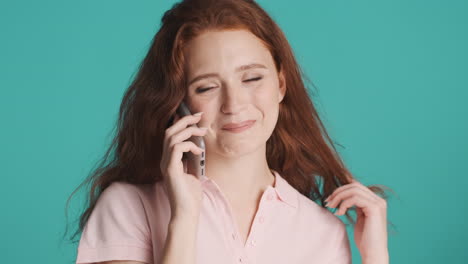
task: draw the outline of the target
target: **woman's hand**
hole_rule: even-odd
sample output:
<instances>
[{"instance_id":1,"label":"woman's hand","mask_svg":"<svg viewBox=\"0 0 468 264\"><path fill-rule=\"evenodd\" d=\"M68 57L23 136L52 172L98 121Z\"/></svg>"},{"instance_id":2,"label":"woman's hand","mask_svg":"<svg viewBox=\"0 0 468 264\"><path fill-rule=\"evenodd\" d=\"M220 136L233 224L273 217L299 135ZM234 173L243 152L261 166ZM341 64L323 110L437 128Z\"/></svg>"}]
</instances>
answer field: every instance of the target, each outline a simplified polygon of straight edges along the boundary
<instances>
[{"instance_id":1,"label":"woman's hand","mask_svg":"<svg viewBox=\"0 0 468 264\"><path fill-rule=\"evenodd\" d=\"M163 185L168 195L170 203L172 219L192 217L198 217L200 210L202 195L202 189L200 180L194 175L186 173L187 167L185 163L182 159L184 152L191 152L199 156L203 150L194 143L188 140L192 135L200 136L204 136L208 130L189 125L198 123L201 119L201 113L197 114L185 116L181 118L176 115L172 126L166 129L165 134L162 159L160 163L160 168L163 175Z\"/></svg>"},{"instance_id":2,"label":"woman's hand","mask_svg":"<svg viewBox=\"0 0 468 264\"><path fill-rule=\"evenodd\" d=\"M354 239L361 256L363 263L380 263L385 264L389 263L389 257L387 243L387 204L385 200L357 181L353 179L350 184L343 185L336 189L325 201L327 207L334 208L339 204L339 208L335 215L344 215L349 207L356 206L357 218L356 224L354 228Z\"/></svg>"}]
</instances>

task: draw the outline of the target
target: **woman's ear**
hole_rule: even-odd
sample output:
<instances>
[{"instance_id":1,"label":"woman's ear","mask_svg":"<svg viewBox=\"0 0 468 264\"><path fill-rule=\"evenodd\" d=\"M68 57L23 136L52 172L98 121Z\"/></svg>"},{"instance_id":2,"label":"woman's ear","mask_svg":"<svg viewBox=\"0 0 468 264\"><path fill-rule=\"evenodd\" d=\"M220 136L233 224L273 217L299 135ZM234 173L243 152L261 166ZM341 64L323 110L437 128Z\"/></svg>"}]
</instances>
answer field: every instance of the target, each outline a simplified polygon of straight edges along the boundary
<instances>
[{"instance_id":1,"label":"woman's ear","mask_svg":"<svg viewBox=\"0 0 468 264\"><path fill-rule=\"evenodd\" d=\"M278 102L279 104L282 101L285 95L286 91L286 80L282 68L278 74L279 85Z\"/></svg>"}]
</instances>

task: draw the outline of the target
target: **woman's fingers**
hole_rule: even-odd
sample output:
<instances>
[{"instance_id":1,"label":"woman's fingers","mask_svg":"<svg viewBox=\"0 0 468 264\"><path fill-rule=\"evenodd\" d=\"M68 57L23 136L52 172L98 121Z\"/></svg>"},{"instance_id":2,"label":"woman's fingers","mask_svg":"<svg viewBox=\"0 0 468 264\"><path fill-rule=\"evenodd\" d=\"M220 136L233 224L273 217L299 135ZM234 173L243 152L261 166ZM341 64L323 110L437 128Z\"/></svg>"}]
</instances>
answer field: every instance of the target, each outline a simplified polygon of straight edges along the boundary
<instances>
[{"instance_id":1,"label":"woman's fingers","mask_svg":"<svg viewBox=\"0 0 468 264\"><path fill-rule=\"evenodd\" d=\"M182 158L183 153L187 152L191 152L197 155L201 154L203 150L194 143L190 141L185 141L174 145L174 147L173 147L175 151L171 152L172 158L171 156L171 161L172 161L176 162L181 160Z\"/></svg>"},{"instance_id":2,"label":"woman's fingers","mask_svg":"<svg viewBox=\"0 0 468 264\"><path fill-rule=\"evenodd\" d=\"M352 195L360 195L367 196L369 200L373 200L376 199L372 196L377 196L369 190L364 190L367 189L366 187L362 188L359 186L353 185L355 186L347 186L347 188L343 188L340 190L336 189L335 191L327 202L327 206L333 208L338 205L340 201Z\"/></svg>"},{"instance_id":3,"label":"woman's fingers","mask_svg":"<svg viewBox=\"0 0 468 264\"><path fill-rule=\"evenodd\" d=\"M359 182L355 180L353 182L339 187L333 191L333 192L330 196L325 199L325 202L329 202L330 201L339 193L350 188L358 187L359 188L371 195L375 195L371 190Z\"/></svg>"},{"instance_id":4,"label":"woman's fingers","mask_svg":"<svg viewBox=\"0 0 468 264\"><path fill-rule=\"evenodd\" d=\"M166 129L166 136L169 137L187 127L193 124L195 124L201 120L201 116L203 112L201 112L191 115L189 115L179 118L177 114L176 117L174 121L174 123L170 128ZM175 122L178 121L180 122Z\"/></svg>"},{"instance_id":5,"label":"woman's fingers","mask_svg":"<svg viewBox=\"0 0 468 264\"><path fill-rule=\"evenodd\" d=\"M170 140L169 141L169 147L172 147L173 145L183 141L191 137L192 136L204 136L207 132L207 128L191 127L189 127L185 129L172 136Z\"/></svg>"},{"instance_id":6,"label":"woman's fingers","mask_svg":"<svg viewBox=\"0 0 468 264\"><path fill-rule=\"evenodd\" d=\"M176 114L173 124L173 125L166 129L165 134L163 150L167 149L175 143L177 143L173 137L177 134L191 125L194 124L198 123L201 119L201 114L197 115L191 115L185 116L181 118ZM182 141L180 135L178 139L178 140ZM192 132L195 129L191 129ZM187 138L183 138L184 140ZM199 133L201 132L196 132Z\"/></svg>"},{"instance_id":7,"label":"woman's fingers","mask_svg":"<svg viewBox=\"0 0 468 264\"><path fill-rule=\"evenodd\" d=\"M363 212L364 211L368 210L366 209L372 207L374 203L368 197L361 195L352 195L343 200L340 205L337 212L336 211L335 215L343 215L350 208L354 206L358 207L359 208L363 208Z\"/></svg>"},{"instance_id":8,"label":"woman's fingers","mask_svg":"<svg viewBox=\"0 0 468 264\"><path fill-rule=\"evenodd\" d=\"M334 214L339 215L344 214L350 207L355 206L362 208L364 214L372 214L375 210L380 207L385 208L385 200L384 200L368 189L364 185L364 187L357 185L347 186L347 188L341 188L346 186L340 186L341 190L336 189L336 191L326 205L327 207L334 208L339 206L339 210Z\"/></svg>"}]
</instances>

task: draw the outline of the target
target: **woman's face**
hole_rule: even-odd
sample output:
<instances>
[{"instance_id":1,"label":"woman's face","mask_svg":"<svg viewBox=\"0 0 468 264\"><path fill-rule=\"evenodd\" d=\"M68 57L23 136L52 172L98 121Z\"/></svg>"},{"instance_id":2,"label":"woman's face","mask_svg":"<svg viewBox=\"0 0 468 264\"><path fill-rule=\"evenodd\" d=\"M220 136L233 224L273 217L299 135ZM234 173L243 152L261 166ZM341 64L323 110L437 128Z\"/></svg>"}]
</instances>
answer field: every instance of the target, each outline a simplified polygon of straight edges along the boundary
<instances>
[{"instance_id":1,"label":"woman's face","mask_svg":"<svg viewBox=\"0 0 468 264\"><path fill-rule=\"evenodd\" d=\"M269 51L255 35L245 30L227 30L223 31L208 31L198 36L189 42L185 48L184 52L186 60L187 84L187 96L185 100L192 113L204 112L200 121L197 125L201 127L208 127L208 131L204 137L207 152L228 157L233 157L252 152L263 146L274 130L278 116L279 104L283 98L286 89L283 74L276 71L273 59ZM236 133L221 128L228 123L240 123L248 120L255 121L249 129Z\"/></svg>"}]
</instances>

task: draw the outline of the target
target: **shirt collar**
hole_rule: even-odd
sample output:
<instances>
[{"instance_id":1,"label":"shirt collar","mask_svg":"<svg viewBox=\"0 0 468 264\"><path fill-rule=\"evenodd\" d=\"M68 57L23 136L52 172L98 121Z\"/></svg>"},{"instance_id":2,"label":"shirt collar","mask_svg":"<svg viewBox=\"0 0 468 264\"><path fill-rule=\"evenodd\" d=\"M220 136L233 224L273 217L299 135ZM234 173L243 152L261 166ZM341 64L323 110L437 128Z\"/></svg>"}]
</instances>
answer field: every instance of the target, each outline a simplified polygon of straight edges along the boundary
<instances>
[{"instance_id":1,"label":"shirt collar","mask_svg":"<svg viewBox=\"0 0 468 264\"><path fill-rule=\"evenodd\" d=\"M275 184L273 188L276 192L282 201L283 201L295 208L299 207L298 206L298 198L297 193L295 189L277 172L273 170L270 170L274 173L275 177Z\"/></svg>"},{"instance_id":2,"label":"shirt collar","mask_svg":"<svg viewBox=\"0 0 468 264\"><path fill-rule=\"evenodd\" d=\"M275 179L274 186L270 186L266 189L272 188L276 192L280 199L280 200L293 207L296 208L298 207L298 199L297 192L279 173L274 170L270 169L273 173L275 177ZM217 189L217 184L205 175L201 177L201 180L203 185L207 183L211 183L211 185L215 185Z\"/></svg>"}]
</instances>

